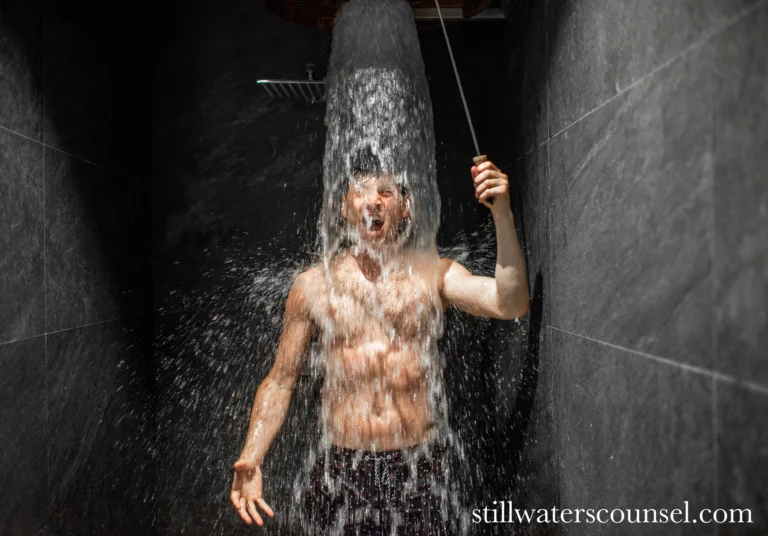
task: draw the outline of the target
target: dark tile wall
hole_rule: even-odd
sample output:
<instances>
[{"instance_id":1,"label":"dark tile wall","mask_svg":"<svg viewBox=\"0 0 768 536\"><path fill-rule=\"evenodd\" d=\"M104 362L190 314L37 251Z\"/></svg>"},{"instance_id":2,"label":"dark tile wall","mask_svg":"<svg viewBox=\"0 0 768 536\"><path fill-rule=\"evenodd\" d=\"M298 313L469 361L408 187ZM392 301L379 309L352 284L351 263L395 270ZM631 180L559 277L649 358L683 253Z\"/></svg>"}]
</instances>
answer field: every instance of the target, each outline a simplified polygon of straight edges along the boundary
<instances>
[{"instance_id":1,"label":"dark tile wall","mask_svg":"<svg viewBox=\"0 0 768 536\"><path fill-rule=\"evenodd\" d=\"M1 2L0 7L0 261L0 393L4 443L0 466L2 489L0 533L11 535L58 534L149 534L151 521L146 499L153 472L145 453L151 448L151 332L146 308L150 304L148 159L146 123L148 119L146 73L138 59L144 55L134 37L147 23L136 6L125 12L79 3L34 0Z\"/></svg>"},{"instance_id":2,"label":"dark tile wall","mask_svg":"<svg viewBox=\"0 0 768 536\"><path fill-rule=\"evenodd\" d=\"M17 342L0 345L0 409L6 441L3 447L3 456L0 468L0 481L3 485L3 499L0 508L3 532L9 534L35 534L47 524L46 514L48 506L47 485L48 478L47 461L46 349L44 336L25 339Z\"/></svg>"},{"instance_id":3,"label":"dark tile wall","mask_svg":"<svg viewBox=\"0 0 768 536\"><path fill-rule=\"evenodd\" d=\"M595 0L551 0L519 3L510 20L507 82L512 133L506 138L508 152L518 158L508 169L519 190L530 280L541 274L544 325L539 342L539 378L518 475L528 485L517 497L522 504L566 508L676 508L688 500L692 512L702 508L751 508L754 524L654 526L654 534L760 534L768 530L768 509L763 482L766 478L764 433L768 420L767 343L768 185L765 176L768 123L766 116L768 1L620 2ZM560 524L542 533L583 534L647 533L648 525Z\"/></svg>"},{"instance_id":4,"label":"dark tile wall","mask_svg":"<svg viewBox=\"0 0 768 536\"><path fill-rule=\"evenodd\" d=\"M768 191L765 172L768 141L766 121L768 68L764 51L768 48L768 43L765 30L768 26L768 10L763 6L719 35L709 46L715 66L712 85L713 159L715 313L714 320L718 352L716 363L717 370L745 381L753 381L761 385L768 385L768 301L768 278L765 273L768 262L768 242L766 238Z\"/></svg>"},{"instance_id":5,"label":"dark tile wall","mask_svg":"<svg viewBox=\"0 0 768 536\"><path fill-rule=\"evenodd\" d=\"M550 231L553 262L551 274L552 324L560 329L699 366L712 370L712 224L710 211L712 184L710 152L712 126L705 113L709 107L706 78L707 57L703 49L695 49L611 100L549 142L552 225Z\"/></svg>"}]
</instances>

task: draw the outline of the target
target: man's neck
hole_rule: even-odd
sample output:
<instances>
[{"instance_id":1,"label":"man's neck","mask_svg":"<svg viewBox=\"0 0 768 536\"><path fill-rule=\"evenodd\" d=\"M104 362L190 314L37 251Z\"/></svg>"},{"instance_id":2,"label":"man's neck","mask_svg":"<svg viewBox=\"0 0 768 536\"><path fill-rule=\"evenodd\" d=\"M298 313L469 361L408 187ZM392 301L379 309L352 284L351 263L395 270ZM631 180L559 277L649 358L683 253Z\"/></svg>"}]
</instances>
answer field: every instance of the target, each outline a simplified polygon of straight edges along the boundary
<instances>
[{"instance_id":1,"label":"man's neck","mask_svg":"<svg viewBox=\"0 0 768 536\"><path fill-rule=\"evenodd\" d=\"M369 251L362 249L358 252L352 252L351 256L356 262L364 276L369 280L374 281L378 279L385 268L396 268L402 260L402 253L398 248L392 247L378 251L373 255Z\"/></svg>"},{"instance_id":2,"label":"man's neck","mask_svg":"<svg viewBox=\"0 0 768 536\"><path fill-rule=\"evenodd\" d=\"M379 261L370 257L367 252L352 256L358 264L358 266L365 277L370 280L377 280L381 272L381 265Z\"/></svg>"}]
</instances>

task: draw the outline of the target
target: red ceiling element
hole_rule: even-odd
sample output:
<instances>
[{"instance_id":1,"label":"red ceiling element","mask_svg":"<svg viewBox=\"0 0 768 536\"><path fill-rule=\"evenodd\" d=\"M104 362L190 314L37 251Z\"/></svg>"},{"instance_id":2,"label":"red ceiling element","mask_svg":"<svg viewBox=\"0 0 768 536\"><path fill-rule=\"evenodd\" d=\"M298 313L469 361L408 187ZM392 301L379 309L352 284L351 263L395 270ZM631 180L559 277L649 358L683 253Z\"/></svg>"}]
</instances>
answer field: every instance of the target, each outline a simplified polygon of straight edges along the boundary
<instances>
[{"instance_id":1,"label":"red ceiling element","mask_svg":"<svg viewBox=\"0 0 768 536\"><path fill-rule=\"evenodd\" d=\"M282 18L295 23L328 31L332 28L336 12L344 2L343 0L264 0L267 7ZM464 18L470 18L491 5L491 0L439 0L441 9L461 8ZM434 0L410 0L412 7L418 9L432 9L436 8ZM433 26L429 21L417 20L418 25Z\"/></svg>"}]
</instances>

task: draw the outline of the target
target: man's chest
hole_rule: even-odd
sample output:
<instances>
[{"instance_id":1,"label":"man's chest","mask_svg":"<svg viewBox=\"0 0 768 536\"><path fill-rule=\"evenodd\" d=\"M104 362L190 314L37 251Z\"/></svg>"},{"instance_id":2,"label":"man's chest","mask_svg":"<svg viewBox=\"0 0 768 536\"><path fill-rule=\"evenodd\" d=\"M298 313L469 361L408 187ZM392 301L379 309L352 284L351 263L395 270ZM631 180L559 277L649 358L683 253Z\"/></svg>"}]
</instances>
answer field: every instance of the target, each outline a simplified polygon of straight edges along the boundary
<instances>
[{"instance_id":1,"label":"man's chest","mask_svg":"<svg viewBox=\"0 0 768 536\"><path fill-rule=\"evenodd\" d=\"M437 286L417 276L397 276L373 282L354 274L340 274L329 284L324 285L318 296L311 315L326 337L331 334L333 339L343 338L347 339L376 338L385 335L391 338L412 338L421 336L436 328L442 314L442 307Z\"/></svg>"}]
</instances>

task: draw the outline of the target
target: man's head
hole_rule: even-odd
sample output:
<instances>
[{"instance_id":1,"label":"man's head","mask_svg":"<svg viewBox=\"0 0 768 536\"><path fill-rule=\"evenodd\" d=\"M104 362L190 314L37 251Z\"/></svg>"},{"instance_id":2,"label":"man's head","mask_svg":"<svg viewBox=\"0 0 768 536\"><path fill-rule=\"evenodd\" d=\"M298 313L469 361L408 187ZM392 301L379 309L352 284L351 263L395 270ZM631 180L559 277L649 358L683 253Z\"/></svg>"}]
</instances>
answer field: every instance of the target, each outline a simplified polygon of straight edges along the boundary
<instances>
[{"instance_id":1,"label":"man's head","mask_svg":"<svg viewBox=\"0 0 768 536\"><path fill-rule=\"evenodd\" d=\"M382 170L380 161L368 145L353 155L351 163L351 180L345 180L342 185L342 195L341 214L345 221L349 232L358 235L360 240L373 246L396 241L403 228L403 224L410 214L410 205L406 189L401 185L396 183L395 176Z\"/></svg>"}]
</instances>

